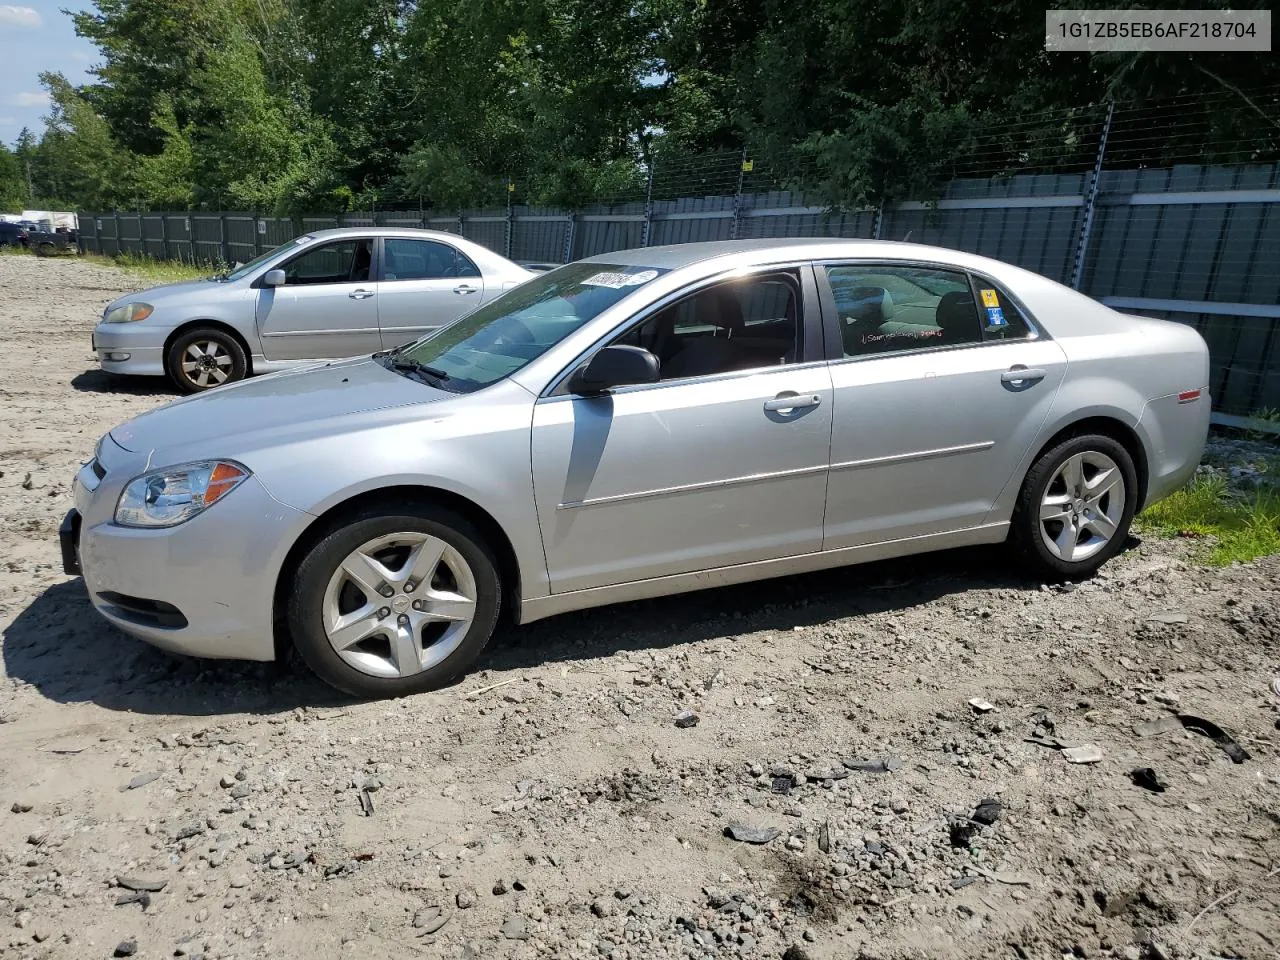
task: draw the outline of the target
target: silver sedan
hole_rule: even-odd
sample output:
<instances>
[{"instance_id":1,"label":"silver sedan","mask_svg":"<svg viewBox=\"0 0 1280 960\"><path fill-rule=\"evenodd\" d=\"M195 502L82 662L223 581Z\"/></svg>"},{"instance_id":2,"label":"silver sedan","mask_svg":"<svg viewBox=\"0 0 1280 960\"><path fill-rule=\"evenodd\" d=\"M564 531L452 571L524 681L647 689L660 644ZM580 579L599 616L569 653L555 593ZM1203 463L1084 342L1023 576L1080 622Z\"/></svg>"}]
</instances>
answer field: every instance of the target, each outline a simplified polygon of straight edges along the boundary
<instances>
[{"instance_id":1,"label":"silver sedan","mask_svg":"<svg viewBox=\"0 0 1280 960\"><path fill-rule=\"evenodd\" d=\"M112 624L161 647L200 656L270 660L290 641L319 676L354 695L395 696L436 687L469 668L489 640L504 605L518 624L570 610L946 548L1007 541L1036 578L1085 578L1122 548L1134 513L1192 478L1206 439L1210 408L1206 343L1187 325L1123 315L1050 280L1004 263L943 249L895 243L815 240L696 244L625 251L568 265L530 280L445 328L389 353L260 378L145 413L109 432L74 482L76 506L62 526L64 565L83 574L93 606Z\"/></svg>"},{"instance_id":2,"label":"silver sedan","mask_svg":"<svg viewBox=\"0 0 1280 960\"><path fill-rule=\"evenodd\" d=\"M224 274L205 280L166 285L121 297L108 305L93 333L93 346L103 371L121 374L168 376L183 392L198 392L254 374L280 370L309 360L344 358L397 347L454 320L535 274L475 243L454 235L415 229L351 228L317 231L292 240Z\"/></svg>"}]
</instances>

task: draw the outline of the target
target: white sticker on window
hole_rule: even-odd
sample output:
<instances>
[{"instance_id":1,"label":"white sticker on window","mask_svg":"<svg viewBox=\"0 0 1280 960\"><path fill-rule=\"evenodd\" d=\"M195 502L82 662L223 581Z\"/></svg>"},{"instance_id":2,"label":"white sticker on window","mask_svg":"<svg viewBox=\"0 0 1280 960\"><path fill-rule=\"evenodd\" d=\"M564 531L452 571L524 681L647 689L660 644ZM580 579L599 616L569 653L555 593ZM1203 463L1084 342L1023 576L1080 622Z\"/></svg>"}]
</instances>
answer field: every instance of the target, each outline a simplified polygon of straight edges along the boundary
<instances>
[{"instance_id":1,"label":"white sticker on window","mask_svg":"<svg viewBox=\"0 0 1280 960\"><path fill-rule=\"evenodd\" d=\"M593 275L580 282L585 286L595 286L621 289L630 286L637 286L648 282L658 276L658 270L647 270L633 274L613 272L601 272Z\"/></svg>"}]
</instances>

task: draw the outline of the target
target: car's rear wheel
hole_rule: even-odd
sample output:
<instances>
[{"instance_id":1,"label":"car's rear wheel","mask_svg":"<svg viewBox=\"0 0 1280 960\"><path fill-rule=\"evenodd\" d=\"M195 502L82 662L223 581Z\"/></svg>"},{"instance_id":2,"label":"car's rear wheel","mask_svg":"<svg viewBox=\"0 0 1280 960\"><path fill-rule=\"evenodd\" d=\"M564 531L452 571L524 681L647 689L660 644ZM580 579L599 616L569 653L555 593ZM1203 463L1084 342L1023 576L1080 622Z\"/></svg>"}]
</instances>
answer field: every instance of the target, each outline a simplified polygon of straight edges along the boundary
<instances>
[{"instance_id":1,"label":"car's rear wheel","mask_svg":"<svg viewBox=\"0 0 1280 960\"><path fill-rule=\"evenodd\" d=\"M246 376L248 367L246 353L237 339L224 331L213 327L200 327L185 332L174 340L166 354L166 368L172 381L185 393L199 392L242 379Z\"/></svg>"},{"instance_id":2,"label":"car's rear wheel","mask_svg":"<svg viewBox=\"0 0 1280 960\"><path fill-rule=\"evenodd\" d=\"M435 689L463 673L479 655L491 637L498 617L501 593L497 564L483 538L465 518L445 509L413 504L400 504L350 517L317 542L299 564L288 608L289 627L298 652L316 674L335 687L358 697L393 697Z\"/></svg>"},{"instance_id":3,"label":"car's rear wheel","mask_svg":"<svg viewBox=\"0 0 1280 960\"><path fill-rule=\"evenodd\" d=\"M1051 579L1072 579L1088 577L1124 547L1138 498L1137 474L1130 454L1119 442L1105 435L1088 435L1069 438L1042 455L1027 473L1012 520L1011 538L1022 554Z\"/></svg>"}]
</instances>

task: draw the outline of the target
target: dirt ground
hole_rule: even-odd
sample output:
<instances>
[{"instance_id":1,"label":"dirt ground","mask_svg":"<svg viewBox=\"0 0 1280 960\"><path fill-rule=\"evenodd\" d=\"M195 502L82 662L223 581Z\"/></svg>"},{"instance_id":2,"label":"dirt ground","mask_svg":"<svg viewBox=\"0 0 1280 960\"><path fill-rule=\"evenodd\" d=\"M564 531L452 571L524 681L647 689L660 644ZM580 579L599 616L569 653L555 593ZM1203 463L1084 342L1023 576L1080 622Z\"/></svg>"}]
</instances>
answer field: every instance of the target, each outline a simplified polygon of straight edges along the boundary
<instances>
[{"instance_id":1,"label":"dirt ground","mask_svg":"<svg viewBox=\"0 0 1280 960\"><path fill-rule=\"evenodd\" d=\"M173 659L115 631L92 613L80 582L60 573L56 535L74 473L103 431L172 396L160 382L114 380L95 371L88 334L103 305L123 289L120 273L71 260L0 257L0 654L0 955L13 958L188 957L704 958L1273 957L1280 955L1280 694L1280 559L1210 571L1192 560L1192 541L1136 541L1095 580L1063 590L1023 580L998 551L966 551L585 612L506 632L471 677L442 692L387 703L347 703L296 668ZM1250 756L1236 764L1215 740L1174 721L1160 733L1134 727L1179 713L1214 720ZM764 845L731 840L730 823L778 833ZM1101 761L1074 765L1055 744L1097 746ZM1136 785L1130 771L1151 767L1166 790ZM696 727L674 724L686 707L700 715Z\"/></svg>"}]
</instances>

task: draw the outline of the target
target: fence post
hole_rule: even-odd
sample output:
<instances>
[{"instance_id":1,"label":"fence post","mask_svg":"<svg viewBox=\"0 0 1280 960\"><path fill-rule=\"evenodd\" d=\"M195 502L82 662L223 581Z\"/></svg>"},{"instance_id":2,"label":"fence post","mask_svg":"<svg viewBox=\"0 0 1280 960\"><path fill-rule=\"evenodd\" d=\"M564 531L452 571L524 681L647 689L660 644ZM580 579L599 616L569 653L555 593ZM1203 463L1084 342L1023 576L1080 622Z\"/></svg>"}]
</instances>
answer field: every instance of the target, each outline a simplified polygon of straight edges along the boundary
<instances>
[{"instance_id":1,"label":"fence post","mask_svg":"<svg viewBox=\"0 0 1280 960\"><path fill-rule=\"evenodd\" d=\"M878 240L882 239L882 234L884 221L885 203L882 201L876 206L873 217L873 239Z\"/></svg>"},{"instance_id":2,"label":"fence post","mask_svg":"<svg viewBox=\"0 0 1280 960\"><path fill-rule=\"evenodd\" d=\"M254 242L255 256L260 255L264 252L263 247L262 238L265 233L265 221L262 217L255 213L254 222Z\"/></svg>"},{"instance_id":3,"label":"fence post","mask_svg":"<svg viewBox=\"0 0 1280 960\"><path fill-rule=\"evenodd\" d=\"M744 176L747 168L747 149L745 145L741 154L736 188L733 200L733 215L731 229L731 239L738 239L740 230Z\"/></svg>"},{"instance_id":4,"label":"fence post","mask_svg":"<svg viewBox=\"0 0 1280 960\"><path fill-rule=\"evenodd\" d=\"M1104 161L1106 148L1114 113L1115 101L1110 100L1108 106L1101 134L1094 168L1087 186L1083 200L1080 231L1072 269L1071 287L1076 290L1080 290L1091 234L1092 224Z\"/></svg>"},{"instance_id":5,"label":"fence post","mask_svg":"<svg viewBox=\"0 0 1280 960\"><path fill-rule=\"evenodd\" d=\"M459 210L458 215L458 236L465 236L464 231L465 218L463 211Z\"/></svg>"},{"instance_id":6,"label":"fence post","mask_svg":"<svg viewBox=\"0 0 1280 960\"><path fill-rule=\"evenodd\" d=\"M644 210L644 220L642 230L642 247L649 247L651 240L653 202L652 197L653 193L654 175L657 160L651 155L648 174Z\"/></svg>"},{"instance_id":7,"label":"fence post","mask_svg":"<svg viewBox=\"0 0 1280 960\"><path fill-rule=\"evenodd\" d=\"M162 260L170 260L168 243L167 216L164 212L161 212L160 217L162 252Z\"/></svg>"},{"instance_id":8,"label":"fence post","mask_svg":"<svg viewBox=\"0 0 1280 960\"><path fill-rule=\"evenodd\" d=\"M562 262L567 263L571 262L573 258L573 253L575 236L576 216L571 213L566 218L566 225L565 238L563 249Z\"/></svg>"},{"instance_id":9,"label":"fence post","mask_svg":"<svg viewBox=\"0 0 1280 960\"><path fill-rule=\"evenodd\" d=\"M184 223L187 235L190 255L192 265L196 264L197 260L197 249L195 235L194 223L191 210L188 210L184 219Z\"/></svg>"},{"instance_id":10,"label":"fence post","mask_svg":"<svg viewBox=\"0 0 1280 960\"><path fill-rule=\"evenodd\" d=\"M230 250L227 232L227 223L225 214L219 214L220 240L221 254L222 260L224 265L229 268L232 262L230 258Z\"/></svg>"},{"instance_id":11,"label":"fence post","mask_svg":"<svg viewBox=\"0 0 1280 960\"><path fill-rule=\"evenodd\" d=\"M116 249L115 254L118 255L122 252L121 243L121 235L122 231L119 210L113 212L115 223L115 236L114 241L116 244Z\"/></svg>"},{"instance_id":12,"label":"fence post","mask_svg":"<svg viewBox=\"0 0 1280 960\"><path fill-rule=\"evenodd\" d=\"M512 255L514 220L513 222L512 196L514 189L514 185L508 178L506 185L506 218L504 226L504 256L509 260Z\"/></svg>"},{"instance_id":13,"label":"fence post","mask_svg":"<svg viewBox=\"0 0 1280 960\"><path fill-rule=\"evenodd\" d=\"M147 252L145 235L141 211L136 211L135 217L137 224L138 230L139 256L147 257Z\"/></svg>"}]
</instances>

